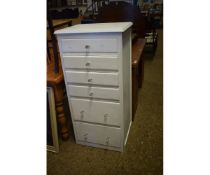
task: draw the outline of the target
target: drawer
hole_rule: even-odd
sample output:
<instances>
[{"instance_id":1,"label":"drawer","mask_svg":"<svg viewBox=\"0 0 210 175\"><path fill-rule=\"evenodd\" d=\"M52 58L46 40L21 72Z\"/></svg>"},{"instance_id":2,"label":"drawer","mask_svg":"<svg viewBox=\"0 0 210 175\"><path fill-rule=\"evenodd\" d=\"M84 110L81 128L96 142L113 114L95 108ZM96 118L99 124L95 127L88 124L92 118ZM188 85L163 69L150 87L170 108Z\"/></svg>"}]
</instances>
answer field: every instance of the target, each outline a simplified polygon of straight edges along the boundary
<instances>
[{"instance_id":1,"label":"drawer","mask_svg":"<svg viewBox=\"0 0 210 175\"><path fill-rule=\"evenodd\" d=\"M117 56L63 56L63 64L64 68L72 68L89 69L96 69L113 70L118 70L118 60Z\"/></svg>"},{"instance_id":2,"label":"drawer","mask_svg":"<svg viewBox=\"0 0 210 175\"><path fill-rule=\"evenodd\" d=\"M120 98L119 92L119 88L106 88L98 87L84 86L68 85L69 92L70 96L85 97L95 98L108 99L119 100Z\"/></svg>"},{"instance_id":3,"label":"drawer","mask_svg":"<svg viewBox=\"0 0 210 175\"><path fill-rule=\"evenodd\" d=\"M77 135L77 139L84 142L88 142L93 143L100 144L108 146L120 147L121 146L120 129L120 128L109 127L105 126L91 124L79 122L75 122L75 127Z\"/></svg>"},{"instance_id":4,"label":"drawer","mask_svg":"<svg viewBox=\"0 0 210 175\"><path fill-rule=\"evenodd\" d=\"M61 44L62 52L71 52L81 53L97 52L95 53L102 52L100 53L107 52L117 52L118 50L118 46L117 39L115 38L100 38L98 39L63 39L61 40Z\"/></svg>"},{"instance_id":5,"label":"drawer","mask_svg":"<svg viewBox=\"0 0 210 175\"><path fill-rule=\"evenodd\" d=\"M70 99L71 103L71 107L72 105L71 111L73 115L74 120L78 120L90 122L105 124L112 125L120 126L120 103L108 102L97 101L85 99L78 99L72 98Z\"/></svg>"},{"instance_id":6,"label":"drawer","mask_svg":"<svg viewBox=\"0 0 210 175\"><path fill-rule=\"evenodd\" d=\"M91 72L69 71L65 71L66 78L66 82L75 83L89 84L98 85L107 85L118 86L119 84L118 72L113 73L109 73Z\"/></svg>"}]
</instances>

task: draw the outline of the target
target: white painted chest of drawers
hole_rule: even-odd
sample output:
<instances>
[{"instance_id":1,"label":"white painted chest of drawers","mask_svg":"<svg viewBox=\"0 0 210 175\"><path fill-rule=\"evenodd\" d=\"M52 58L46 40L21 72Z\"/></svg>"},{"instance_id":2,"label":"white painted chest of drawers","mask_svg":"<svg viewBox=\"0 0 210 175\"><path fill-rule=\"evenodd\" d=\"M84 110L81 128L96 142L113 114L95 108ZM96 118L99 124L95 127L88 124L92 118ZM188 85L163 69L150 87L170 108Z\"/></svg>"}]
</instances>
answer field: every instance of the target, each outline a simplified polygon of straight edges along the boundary
<instances>
[{"instance_id":1,"label":"white painted chest of drawers","mask_svg":"<svg viewBox=\"0 0 210 175\"><path fill-rule=\"evenodd\" d=\"M124 145L126 144L131 124L132 111L131 86L131 30L132 22L122 22L120 23L108 23L86 24L81 24L56 31L55 33L58 39L59 47L67 92L76 141L76 143L95 147L119 151L123 151Z\"/></svg>"}]
</instances>

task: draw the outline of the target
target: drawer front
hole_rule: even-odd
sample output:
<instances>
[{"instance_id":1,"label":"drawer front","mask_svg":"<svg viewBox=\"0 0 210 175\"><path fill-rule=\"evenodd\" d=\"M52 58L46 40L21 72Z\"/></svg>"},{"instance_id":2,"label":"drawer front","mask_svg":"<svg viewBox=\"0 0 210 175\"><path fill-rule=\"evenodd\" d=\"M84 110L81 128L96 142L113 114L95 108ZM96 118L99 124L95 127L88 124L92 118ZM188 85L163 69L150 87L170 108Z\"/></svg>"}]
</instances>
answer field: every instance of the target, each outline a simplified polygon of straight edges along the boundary
<instances>
[{"instance_id":1,"label":"drawer front","mask_svg":"<svg viewBox=\"0 0 210 175\"><path fill-rule=\"evenodd\" d=\"M84 86L68 85L69 92L70 96L85 97L95 98L108 99L119 100L120 97L119 92L119 88L104 88L98 87Z\"/></svg>"},{"instance_id":2,"label":"drawer front","mask_svg":"<svg viewBox=\"0 0 210 175\"><path fill-rule=\"evenodd\" d=\"M63 56L64 68L72 68L89 69L96 69L113 70L118 70L118 60L117 56L90 56Z\"/></svg>"},{"instance_id":3,"label":"drawer front","mask_svg":"<svg viewBox=\"0 0 210 175\"><path fill-rule=\"evenodd\" d=\"M107 73L91 72L87 72L69 71L65 71L66 78L66 82L75 83L89 84L98 85L109 85L118 86L119 84L119 80L117 71L116 73Z\"/></svg>"},{"instance_id":4,"label":"drawer front","mask_svg":"<svg viewBox=\"0 0 210 175\"><path fill-rule=\"evenodd\" d=\"M93 143L100 144L108 146L120 147L121 140L120 137L120 128L109 127L105 126L91 124L79 122L75 122L75 126L78 140L85 142L89 142Z\"/></svg>"},{"instance_id":5,"label":"drawer front","mask_svg":"<svg viewBox=\"0 0 210 175\"><path fill-rule=\"evenodd\" d=\"M105 102L90 100L87 99L87 100L71 98L70 101L71 101L72 111L71 111L73 115L74 120L78 120L90 122L99 123L103 124L120 126L120 105L119 103L109 102Z\"/></svg>"},{"instance_id":6,"label":"drawer front","mask_svg":"<svg viewBox=\"0 0 210 175\"><path fill-rule=\"evenodd\" d=\"M95 53L102 52L117 52L118 48L117 39L113 38L109 38L111 39L62 39L61 42L62 52L71 52L81 53L97 52Z\"/></svg>"}]
</instances>

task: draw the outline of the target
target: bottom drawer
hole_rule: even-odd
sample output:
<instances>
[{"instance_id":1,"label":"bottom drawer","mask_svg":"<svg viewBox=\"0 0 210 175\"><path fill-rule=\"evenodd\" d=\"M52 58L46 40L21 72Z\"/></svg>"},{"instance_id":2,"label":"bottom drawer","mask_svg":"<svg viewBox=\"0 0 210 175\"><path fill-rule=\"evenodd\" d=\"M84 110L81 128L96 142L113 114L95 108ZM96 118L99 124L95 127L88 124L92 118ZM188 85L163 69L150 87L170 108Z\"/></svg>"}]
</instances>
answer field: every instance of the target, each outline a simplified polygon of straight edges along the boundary
<instances>
[{"instance_id":1,"label":"bottom drawer","mask_svg":"<svg viewBox=\"0 0 210 175\"><path fill-rule=\"evenodd\" d=\"M120 105L119 103L109 102L96 101L87 99L79 99L71 98L69 101L71 102L72 110L71 109L73 119L79 121L77 120L88 122L101 123L99 124L111 125L120 126L120 117L121 119L120 110Z\"/></svg>"},{"instance_id":2,"label":"bottom drawer","mask_svg":"<svg viewBox=\"0 0 210 175\"><path fill-rule=\"evenodd\" d=\"M75 122L75 127L77 135L77 139L84 142L88 142L105 145L108 146L120 147L121 146L121 142L120 133L121 129L119 128L110 127L98 125L86 123L79 122Z\"/></svg>"}]
</instances>

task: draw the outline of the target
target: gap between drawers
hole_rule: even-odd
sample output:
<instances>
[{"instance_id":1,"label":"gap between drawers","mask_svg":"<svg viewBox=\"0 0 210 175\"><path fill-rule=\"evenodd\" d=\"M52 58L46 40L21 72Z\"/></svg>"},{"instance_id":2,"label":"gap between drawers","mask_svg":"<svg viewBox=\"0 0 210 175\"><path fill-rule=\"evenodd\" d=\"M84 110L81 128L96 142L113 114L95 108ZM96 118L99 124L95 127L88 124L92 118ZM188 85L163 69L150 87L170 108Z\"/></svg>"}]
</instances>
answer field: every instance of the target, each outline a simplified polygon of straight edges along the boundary
<instances>
[{"instance_id":1,"label":"gap between drawers","mask_svg":"<svg viewBox=\"0 0 210 175\"><path fill-rule=\"evenodd\" d=\"M111 102L120 104L120 100L109 99L97 98L84 97L72 96L68 95L68 98L73 99L71 98L75 99L79 99L84 100L82 99L95 101L104 102Z\"/></svg>"},{"instance_id":2,"label":"gap between drawers","mask_svg":"<svg viewBox=\"0 0 210 175\"><path fill-rule=\"evenodd\" d=\"M102 123L92 122L80 120L75 120L74 118L74 122L80 122L90 124L103 126L107 126L113 128L119 128L120 130L121 127L117 125L104 124Z\"/></svg>"}]
</instances>

